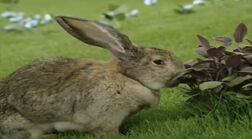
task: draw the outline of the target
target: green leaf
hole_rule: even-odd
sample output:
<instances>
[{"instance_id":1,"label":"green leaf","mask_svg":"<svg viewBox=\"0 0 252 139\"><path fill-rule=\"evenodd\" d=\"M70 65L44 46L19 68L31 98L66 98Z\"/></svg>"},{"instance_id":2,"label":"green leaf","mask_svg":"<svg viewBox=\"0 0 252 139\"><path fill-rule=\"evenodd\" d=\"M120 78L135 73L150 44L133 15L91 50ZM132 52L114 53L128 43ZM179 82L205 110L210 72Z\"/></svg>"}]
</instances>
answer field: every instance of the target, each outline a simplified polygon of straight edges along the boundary
<instances>
[{"instance_id":1,"label":"green leaf","mask_svg":"<svg viewBox=\"0 0 252 139\"><path fill-rule=\"evenodd\" d=\"M251 99L251 96L248 96L240 93L236 93L236 97L240 99Z\"/></svg>"},{"instance_id":2,"label":"green leaf","mask_svg":"<svg viewBox=\"0 0 252 139\"><path fill-rule=\"evenodd\" d=\"M235 79L237 77L235 76L228 76L224 78L221 80L224 82L229 82Z\"/></svg>"},{"instance_id":3,"label":"green leaf","mask_svg":"<svg viewBox=\"0 0 252 139\"><path fill-rule=\"evenodd\" d=\"M229 91L225 91L224 90L223 95L228 96L230 100L233 100L237 92Z\"/></svg>"},{"instance_id":4,"label":"green leaf","mask_svg":"<svg viewBox=\"0 0 252 139\"><path fill-rule=\"evenodd\" d=\"M251 91L252 89L252 83L250 83L245 85L242 87L242 88L247 91Z\"/></svg>"},{"instance_id":5,"label":"green leaf","mask_svg":"<svg viewBox=\"0 0 252 139\"><path fill-rule=\"evenodd\" d=\"M252 54L248 55L244 56L244 57L246 60L247 62L248 60L248 63L252 64Z\"/></svg>"},{"instance_id":6,"label":"green leaf","mask_svg":"<svg viewBox=\"0 0 252 139\"><path fill-rule=\"evenodd\" d=\"M246 67L242 68L239 72L244 73L250 73L251 75L252 71L252 67Z\"/></svg>"},{"instance_id":7,"label":"green leaf","mask_svg":"<svg viewBox=\"0 0 252 139\"><path fill-rule=\"evenodd\" d=\"M242 94L242 93L230 91L226 91L228 92L224 92L223 94L229 97L231 100L240 99L244 100L245 99L252 99L252 97L247 95Z\"/></svg>"},{"instance_id":8,"label":"green leaf","mask_svg":"<svg viewBox=\"0 0 252 139\"><path fill-rule=\"evenodd\" d=\"M220 86L224 83L223 82L215 81L208 81L210 82L205 82L199 85L201 91L202 90L203 92L203 90L212 89Z\"/></svg>"},{"instance_id":9,"label":"green leaf","mask_svg":"<svg viewBox=\"0 0 252 139\"><path fill-rule=\"evenodd\" d=\"M232 87L239 85L246 81L250 79L252 79L252 76L248 75L242 77L241 76L236 78L237 79L235 79L228 83L226 83L227 86Z\"/></svg>"}]
</instances>

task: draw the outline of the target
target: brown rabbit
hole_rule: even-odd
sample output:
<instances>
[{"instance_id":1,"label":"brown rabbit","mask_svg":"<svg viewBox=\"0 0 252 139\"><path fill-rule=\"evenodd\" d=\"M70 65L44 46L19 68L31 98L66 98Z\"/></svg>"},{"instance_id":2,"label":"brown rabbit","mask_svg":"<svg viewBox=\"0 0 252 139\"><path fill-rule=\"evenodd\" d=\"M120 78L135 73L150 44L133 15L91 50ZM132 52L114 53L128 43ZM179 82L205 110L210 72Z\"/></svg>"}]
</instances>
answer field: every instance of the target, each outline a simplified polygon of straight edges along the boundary
<instances>
[{"instance_id":1,"label":"brown rabbit","mask_svg":"<svg viewBox=\"0 0 252 139\"><path fill-rule=\"evenodd\" d=\"M61 132L69 130L76 130L82 132L87 132L96 135L112 135L118 133L118 129L125 118L142 109L156 106L159 101L159 90L164 87L170 87L177 83L172 79L184 70L184 66L174 55L167 51L154 48L147 48L132 43L126 35L120 33L109 26L82 19L67 17L56 17L57 22L69 33L80 40L88 44L95 45L106 49L114 55L115 59L109 62L100 62L88 59L82 59L78 60L67 58L49 58L37 60L21 68L4 79L0 81L0 136L5 139L37 138L45 134L57 131Z\"/></svg>"}]
</instances>

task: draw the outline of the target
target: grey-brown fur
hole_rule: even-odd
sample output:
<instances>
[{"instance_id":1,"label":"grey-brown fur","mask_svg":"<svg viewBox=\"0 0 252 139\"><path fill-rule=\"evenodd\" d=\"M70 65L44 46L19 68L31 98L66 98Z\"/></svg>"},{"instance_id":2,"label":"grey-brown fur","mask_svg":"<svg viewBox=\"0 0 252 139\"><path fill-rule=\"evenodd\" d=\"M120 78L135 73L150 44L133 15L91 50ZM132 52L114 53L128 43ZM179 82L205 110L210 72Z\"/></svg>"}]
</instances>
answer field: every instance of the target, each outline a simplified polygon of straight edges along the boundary
<instances>
[{"instance_id":1,"label":"grey-brown fur","mask_svg":"<svg viewBox=\"0 0 252 139\"><path fill-rule=\"evenodd\" d=\"M67 32L86 43L99 46L110 51L116 58L109 62L100 62L89 59L81 59L77 60L68 58L46 58L37 60L21 68L0 81L0 137L7 139L20 139L28 137L37 138L45 134L57 131L62 132L68 130L76 130L82 132L87 132L96 135L112 135L118 133L118 129L125 118L142 109L156 106L159 101L159 89L175 85L177 83L171 79L183 70L183 64L172 54L167 51L139 46L130 42L127 36L122 34L108 26L99 24L91 21L66 17L57 17L57 20ZM165 63L160 65L153 62L157 59Z\"/></svg>"}]
</instances>

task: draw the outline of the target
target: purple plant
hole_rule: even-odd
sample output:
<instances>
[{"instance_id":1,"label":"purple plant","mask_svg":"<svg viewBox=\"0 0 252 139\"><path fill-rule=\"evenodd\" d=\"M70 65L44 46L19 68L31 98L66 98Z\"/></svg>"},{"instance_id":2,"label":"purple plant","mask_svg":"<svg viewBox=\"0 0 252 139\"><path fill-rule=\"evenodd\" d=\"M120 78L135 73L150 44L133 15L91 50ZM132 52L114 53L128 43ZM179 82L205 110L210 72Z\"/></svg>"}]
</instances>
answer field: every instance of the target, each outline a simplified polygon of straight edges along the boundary
<instances>
[{"instance_id":1,"label":"purple plant","mask_svg":"<svg viewBox=\"0 0 252 139\"><path fill-rule=\"evenodd\" d=\"M197 36L201 44L196 48L196 52L205 59L201 59L193 60L189 61L184 64L186 68L186 72L182 74L178 77L181 83L187 84L190 89L186 88L186 93L189 97L188 101L200 101L206 106L211 109L212 109L214 105L210 100L211 96L219 99L223 98L229 100L227 101L243 100L252 104L252 41L246 38L247 44L242 44L243 41L247 33L247 27L243 24L239 24L234 34L234 39L237 44L237 48L232 51L228 51L227 49L232 43L232 39L225 37L217 37L213 39L217 41L224 43L221 46L215 47L211 45L207 39L199 35Z\"/></svg>"}]
</instances>

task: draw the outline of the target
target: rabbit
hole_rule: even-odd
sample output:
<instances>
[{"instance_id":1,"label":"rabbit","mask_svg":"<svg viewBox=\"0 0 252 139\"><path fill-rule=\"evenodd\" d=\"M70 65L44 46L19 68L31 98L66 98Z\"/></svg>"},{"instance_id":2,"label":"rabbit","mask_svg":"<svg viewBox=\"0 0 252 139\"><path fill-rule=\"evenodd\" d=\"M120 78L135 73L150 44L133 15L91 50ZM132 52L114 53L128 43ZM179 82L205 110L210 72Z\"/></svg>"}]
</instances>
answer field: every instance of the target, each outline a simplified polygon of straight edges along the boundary
<instances>
[{"instance_id":1,"label":"rabbit","mask_svg":"<svg viewBox=\"0 0 252 139\"><path fill-rule=\"evenodd\" d=\"M67 32L76 38L85 43L103 48L111 52L114 57L113 61L105 62L88 59L76 59L57 57L59 58L41 58L19 69L0 81L0 136L4 139L38 138L51 133L73 130L91 134L95 136L114 135L119 134L119 127L126 118L139 111L145 108L153 108L159 103L160 97L160 89L166 87L172 87L178 84L174 77L184 71L183 63L173 54L168 51L155 48L150 48L132 43L127 36L119 32L110 26L83 19L63 16L57 16L55 19Z\"/></svg>"}]
</instances>

